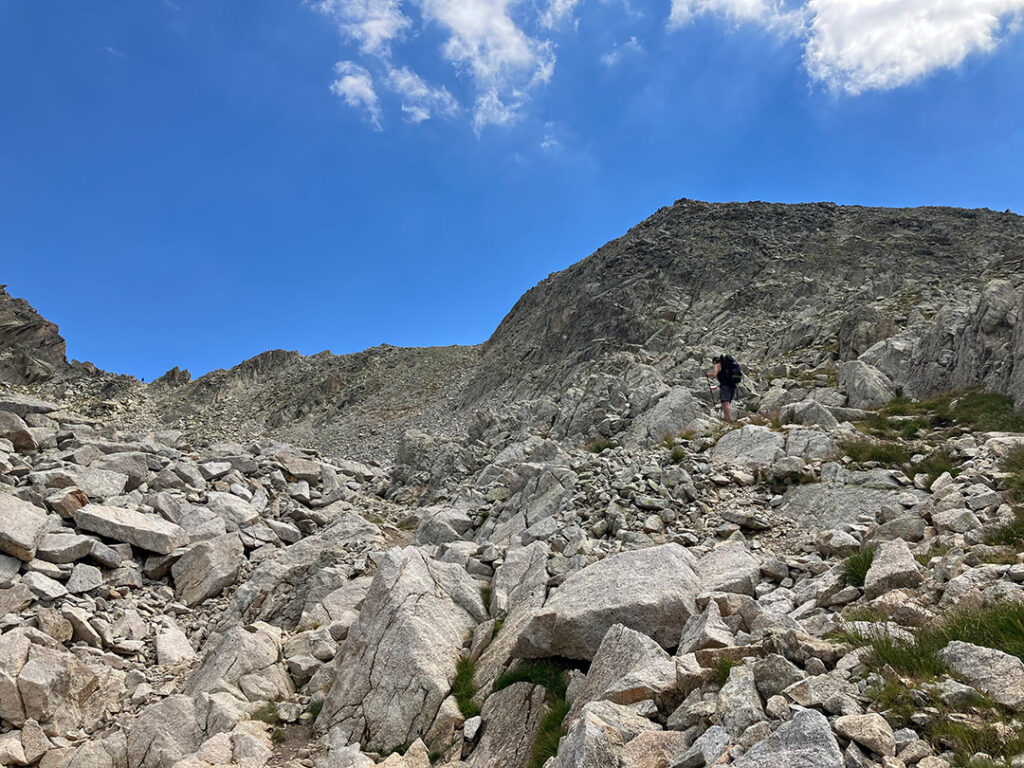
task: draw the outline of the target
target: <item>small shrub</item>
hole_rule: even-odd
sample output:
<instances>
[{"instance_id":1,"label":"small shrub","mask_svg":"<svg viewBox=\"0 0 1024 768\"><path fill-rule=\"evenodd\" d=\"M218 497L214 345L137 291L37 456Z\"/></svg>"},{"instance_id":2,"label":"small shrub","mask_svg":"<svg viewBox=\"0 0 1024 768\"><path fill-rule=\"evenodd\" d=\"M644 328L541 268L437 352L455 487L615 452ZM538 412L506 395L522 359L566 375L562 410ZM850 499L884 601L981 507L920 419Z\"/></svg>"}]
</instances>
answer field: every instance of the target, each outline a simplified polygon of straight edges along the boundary
<instances>
[{"instance_id":1,"label":"small shrub","mask_svg":"<svg viewBox=\"0 0 1024 768\"><path fill-rule=\"evenodd\" d=\"M731 670L739 663L735 660L723 657L718 660L715 665L712 676L712 680L720 687L724 685L728 680Z\"/></svg>"},{"instance_id":2,"label":"small shrub","mask_svg":"<svg viewBox=\"0 0 1024 768\"><path fill-rule=\"evenodd\" d=\"M477 692L476 686L473 679L475 671L475 664L466 657L462 657L457 661L456 675L452 688L452 694L455 698L463 715L468 719L480 714L480 707L472 700Z\"/></svg>"},{"instance_id":3,"label":"small shrub","mask_svg":"<svg viewBox=\"0 0 1024 768\"><path fill-rule=\"evenodd\" d=\"M584 447L588 451L597 454L599 454L606 450L616 447L615 443L613 441L603 438L595 438L587 443Z\"/></svg>"},{"instance_id":4,"label":"small shrub","mask_svg":"<svg viewBox=\"0 0 1024 768\"><path fill-rule=\"evenodd\" d=\"M687 456L687 451L681 446L675 446L672 450L670 455L671 459L674 463L679 463L683 461Z\"/></svg>"},{"instance_id":5,"label":"small shrub","mask_svg":"<svg viewBox=\"0 0 1024 768\"><path fill-rule=\"evenodd\" d=\"M518 682L528 682L546 687L549 692L553 691L564 697L566 686L563 673L570 667L567 663L554 659L527 660L514 668L506 671L496 680L493 688L494 693Z\"/></svg>"},{"instance_id":6,"label":"small shrub","mask_svg":"<svg viewBox=\"0 0 1024 768\"><path fill-rule=\"evenodd\" d=\"M287 738L285 730L281 728L275 728L271 734L271 739L272 743L276 744L280 744L284 742Z\"/></svg>"},{"instance_id":7,"label":"small shrub","mask_svg":"<svg viewBox=\"0 0 1024 768\"><path fill-rule=\"evenodd\" d=\"M1015 512L1014 520L1007 524L1002 526L988 534L985 539L985 543L990 545L997 546L1001 545L1013 547L1018 550L1024 548L1024 509L1017 508Z\"/></svg>"},{"instance_id":8,"label":"small shrub","mask_svg":"<svg viewBox=\"0 0 1024 768\"><path fill-rule=\"evenodd\" d=\"M844 579L848 585L859 587L864 587L865 578L870 568L873 561L874 553L874 549L867 549L856 553L846 558L842 564L842 572Z\"/></svg>"},{"instance_id":9,"label":"small shrub","mask_svg":"<svg viewBox=\"0 0 1024 768\"><path fill-rule=\"evenodd\" d=\"M928 476L929 486L943 474L948 471L952 477L959 474L959 467L955 465L948 451L938 450L932 452L922 461L917 464L913 464L907 467L907 475L912 476L918 474L924 474Z\"/></svg>"},{"instance_id":10,"label":"small shrub","mask_svg":"<svg viewBox=\"0 0 1024 768\"><path fill-rule=\"evenodd\" d=\"M311 702L309 711L312 718L312 722L315 722L319 715L322 710L324 704L325 703L321 700Z\"/></svg>"},{"instance_id":11,"label":"small shrub","mask_svg":"<svg viewBox=\"0 0 1024 768\"><path fill-rule=\"evenodd\" d=\"M876 462L882 465L893 467L908 464L910 457L905 446L895 443L852 440L841 443L839 450L857 463Z\"/></svg>"},{"instance_id":12,"label":"small shrub","mask_svg":"<svg viewBox=\"0 0 1024 768\"><path fill-rule=\"evenodd\" d=\"M266 702L255 710L250 714L250 719L260 721L272 725L276 725L279 721L276 704L273 702Z\"/></svg>"},{"instance_id":13,"label":"small shrub","mask_svg":"<svg viewBox=\"0 0 1024 768\"><path fill-rule=\"evenodd\" d=\"M1010 473L1005 482L1010 500L1016 502L1024 502L1024 449L1017 449L1007 454L1002 463L1003 471Z\"/></svg>"}]
</instances>

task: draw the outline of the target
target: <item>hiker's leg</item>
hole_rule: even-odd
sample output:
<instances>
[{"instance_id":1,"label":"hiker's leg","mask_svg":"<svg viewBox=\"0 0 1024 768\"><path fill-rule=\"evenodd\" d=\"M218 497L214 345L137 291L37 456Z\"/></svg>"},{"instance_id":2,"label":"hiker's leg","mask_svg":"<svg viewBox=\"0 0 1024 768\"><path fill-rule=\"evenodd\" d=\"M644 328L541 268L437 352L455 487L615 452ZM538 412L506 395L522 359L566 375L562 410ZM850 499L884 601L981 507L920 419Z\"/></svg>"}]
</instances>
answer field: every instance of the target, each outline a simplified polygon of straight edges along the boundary
<instances>
[{"instance_id":1,"label":"hiker's leg","mask_svg":"<svg viewBox=\"0 0 1024 768\"><path fill-rule=\"evenodd\" d=\"M723 401L722 405L724 417L726 422L732 422L731 409L731 401Z\"/></svg>"}]
</instances>

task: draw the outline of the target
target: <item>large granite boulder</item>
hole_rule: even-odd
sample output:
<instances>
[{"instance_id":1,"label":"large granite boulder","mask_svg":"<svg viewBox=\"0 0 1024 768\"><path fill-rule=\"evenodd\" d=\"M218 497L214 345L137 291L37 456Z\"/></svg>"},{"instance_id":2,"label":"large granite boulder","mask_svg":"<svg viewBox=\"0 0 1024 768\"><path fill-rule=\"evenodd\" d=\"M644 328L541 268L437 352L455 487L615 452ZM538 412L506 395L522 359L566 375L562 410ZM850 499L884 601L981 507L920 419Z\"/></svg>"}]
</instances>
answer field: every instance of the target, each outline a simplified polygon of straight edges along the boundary
<instances>
[{"instance_id":1,"label":"large granite boulder","mask_svg":"<svg viewBox=\"0 0 1024 768\"><path fill-rule=\"evenodd\" d=\"M50 526L46 513L37 507L12 495L0 493L0 551L23 561L31 561L35 556L38 543Z\"/></svg>"},{"instance_id":2,"label":"large granite boulder","mask_svg":"<svg viewBox=\"0 0 1024 768\"><path fill-rule=\"evenodd\" d=\"M732 768L844 768L844 760L835 737L825 716L815 710L805 709L795 713L790 721L782 725L769 737L756 745L732 764Z\"/></svg>"},{"instance_id":3,"label":"large granite boulder","mask_svg":"<svg viewBox=\"0 0 1024 768\"><path fill-rule=\"evenodd\" d=\"M232 533L190 546L171 568L177 597L190 607L197 605L204 600L217 595L224 589L237 581L244 552L243 544L236 533Z\"/></svg>"},{"instance_id":4,"label":"large granite boulder","mask_svg":"<svg viewBox=\"0 0 1024 768\"><path fill-rule=\"evenodd\" d=\"M754 469L771 465L779 458L785 455L785 437L781 434L764 427L753 425L748 425L739 429L735 429L722 436L711 451L711 459L717 464L724 464Z\"/></svg>"},{"instance_id":5,"label":"large granite boulder","mask_svg":"<svg viewBox=\"0 0 1024 768\"><path fill-rule=\"evenodd\" d=\"M188 543L189 538L182 528L157 515L140 512L125 508L90 504L76 511L74 517L76 525L82 529L159 554L168 555L175 549Z\"/></svg>"},{"instance_id":6,"label":"large granite boulder","mask_svg":"<svg viewBox=\"0 0 1024 768\"><path fill-rule=\"evenodd\" d=\"M318 725L348 743L359 742L371 750L386 751L426 736L454 680L459 652L476 625L487 618L477 583L459 565L432 560L418 548L391 549L380 564L357 620L335 660L336 679L325 699Z\"/></svg>"},{"instance_id":7,"label":"large granite boulder","mask_svg":"<svg viewBox=\"0 0 1024 768\"><path fill-rule=\"evenodd\" d=\"M645 549L625 552L602 560L570 575L552 595L523 631L515 647L515 654L523 658L555 656L589 660L593 658L608 629L616 623L645 633L663 647L672 647L678 642L680 629L697 610L695 599L701 585L693 555L679 544L666 544Z\"/></svg>"},{"instance_id":8,"label":"large granite boulder","mask_svg":"<svg viewBox=\"0 0 1024 768\"><path fill-rule=\"evenodd\" d=\"M954 674L968 684L989 695L999 704L1018 711L1024 710L1024 663L1018 658L996 649L976 645L959 641L953 641L948 644L939 655Z\"/></svg>"},{"instance_id":9,"label":"large granite boulder","mask_svg":"<svg viewBox=\"0 0 1024 768\"><path fill-rule=\"evenodd\" d=\"M877 408L890 402L897 394L895 385L888 377L872 365L859 360L853 360L840 365L839 378L840 383L847 391L849 406L853 408L866 409Z\"/></svg>"}]
</instances>

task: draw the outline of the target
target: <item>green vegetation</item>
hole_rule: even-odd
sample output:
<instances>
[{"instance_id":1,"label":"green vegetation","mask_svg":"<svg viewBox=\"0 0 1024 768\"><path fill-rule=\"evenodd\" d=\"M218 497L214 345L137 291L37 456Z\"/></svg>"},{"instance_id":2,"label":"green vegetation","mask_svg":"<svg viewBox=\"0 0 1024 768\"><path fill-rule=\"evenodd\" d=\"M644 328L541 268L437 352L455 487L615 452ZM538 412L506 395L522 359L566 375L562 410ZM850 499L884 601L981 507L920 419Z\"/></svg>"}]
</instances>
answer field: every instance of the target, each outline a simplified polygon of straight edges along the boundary
<instances>
[{"instance_id":1,"label":"green vegetation","mask_svg":"<svg viewBox=\"0 0 1024 768\"><path fill-rule=\"evenodd\" d=\"M990 533L985 539L985 543L994 546L1011 546L1018 550L1024 549L1024 510L1016 509L1014 520Z\"/></svg>"},{"instance_id":2,"label":"green vegetation","mask_svg":"<svg viewBox=\"0 0 1024 768\"><path fill-rule=\"evenodd\" d=\"M929 564L932 558L938 556L940 557L944 555L949 551L950 547L943 545L933 545L926 553L918 555L915 558L919 564L926 566Z\"/></svg>"},{"instance_id":3,"label":"green vegetation","mask_svg":"<svg viewBox=\"0 0 1024 768\"><path fill-rule=\"evenodd\" d=\"M499 619L494 622L492 630L492 639L496 637L499 633L503 627L504 621L505 620Z\"/></svg>"},{"instance_id":4,"label":"green vegetation","mask_svg":"<svg viewBox=\"0 0 1024 768\"><path fill-rule=\"evenodd\" d=\"M1003 470L1009 474L1006 484L1010 500L1018 503L1024 501L1024 449L1016 449L1008 454L1003 460L1002 464Z\"/></svg>"},{"instance_id":5,"label":"green vegetation","mask_svg":"<svg viewBox=\"0 0 1024 768\"><path fill-rule=\"evenodd\" d=\"M312 717L312 722L315 722L319 715L322 710L324 702L321 700L311 702L309 711Z\"/></svg>"},{"instance_id":6,"label":"green vegetation","mask_svg":"<svg viewBox=\"0 0 1024 768\"><path fill-rule=\"evenodd\" d=\"M846 636L846 641L871 649L865 663L883 676L882 684L868 691L876 708L887 713L887 718L896 725L908 725L910 716L922 710L921 696L930 698L928 682L948 672L938 653L951 641L957 640L998 649L1024 660L1024 604L1006 603L986 608L957 611L929 626L921 629L909 640L897 640L883 633L873 633L869 636L852 634ZM1010 758L1024 751L1024 734L1008 725L1009 714L980 693L972 700L953 709L936 698L927 704L938 712L925 723L917 726L919 733L937 749L954 753L954 764L962 768L980 768L984 766L1007 766ZM993 761L971 762L977 752L992 755Z\"/></svg>"},{"instance_id":7,"label":"green vegetation","mask_svg":"<svg viewBox=\"0 0 1024 768\"><path fill-rule=\"evenodd\" d=\"M925 474L928 478L929 486L945 472L949 472L953 477L959 473L959 468L955 465L949 452L941 450L931 452L923 461L909 467L907 473L911 477L917 474Z\"/></svg>"},{"instance_id":8,"label":"green vegetation","mask_svg":"<svg viewBox=\"0 0 1024 768\"><path fill-rule=\"evenodd\" d=\"M492 589L490 585L485 585L480 588L481 599L486 610L490 610L492 595Z\"/></svg>"},{"instance_id":9,"label":"green vegetation","mask_svg":"<svg viewBox=\"0 0 1024 768\"><path fill-rule=\"evenodd\" d=\"M534 744L528 768L541 768L546 761L557 754L558 743L566 731L563 724L570 707L566 699L566 688L565 673L569 666L566 662L554 659L525 661L515 668L507 671L499 677L494 686L495 692L519 682L527 682L546 687L548 711L541 722L539 731Z\"/></svg>"},{"instance_id":10,"label":"green vegetation","mask_svg":"<svg viewBox=\"0 0 1024 768\"><path fill-rule=\"evenodd\" d=\"M473 699L477 692L476 686L474 682L475 664L466 657L462 657L457 661L456 675L452 688L452 694L456 699L461 712L467 719L479 715L481 710L480 706L475 703Z\"/></svg>"},{"instance_id":11,"label":"green vegetation","mask_svg":"<svg viewBox=\"0 0 1024 768\"><path fill-rule=\"evenodd\" d=\"M899 466L908 464L910 457L905 446L896 443L878 442L863 440L850 440L839 444L840 451L858 463L874 462L886 466Z\"/></svg>"},{"instance_id":12,"label":"green vegetation","mask_svg":"<svg viewBox=\"0 0 1024 768\"><path fill-rule=\"evenodd\" d=\"M595 438L587 443L584 447L587 451L594 453L599 454L606 450L611 449L616 447L616 442L604 438Z\"/></svg>"},{"instance_id":13,"label":"green vegetation","mask_svg":"<svg viewBox=\"0 0 1024 768\"><path fill-rule=\"evenodd\" d=\"M867 549L856 553L846 558L842 564L842 572L845 582L849 585L863 588L865 579L873 561L874 553L874 549Z\"/></svg>"},{"instance_id":14,"label":"green vegetation","mask_svg":"<svg viewBox=\"0 0 1024 768\"><path fill-rule=\"evenodd\" d=\"M715 665L712 676L712 680L720 687L724 685L728 680L731 670L738 665L738 661L724 657L718 660Z\"/></svg>"},{"instance_id":15,"label":"green vegetation","mask_svg":"<svg viewBox=\"0 0 1024 768\"><path fill-rule=\"evenodd\" d=\"M272 725L276 725L279 721L276 704L273 702L266 702L251 713L250 719L260 721Z\"/></svg>"},{"instance_id":16,"label":"green vegetation","mask_svg":"<svg viewBox=\"0 0 1024 768\"><path fill-rule=\"evenodd\" d=\"M899 438L907 440L915 439L919 434L927 429L929 425L926 421L920 418L900 417L895 418L878 413L859 423L858 428L865 433L879 438L892 439Z\"/></svg>"},{"instance_id":17,"label":"green vegetation","mask_svg":"<svg viewBox=\"0 0 1024 768\"><path fill-rule=\"evenodd\" d=\"M271 734L271 739L272 743L277 744L281 744L286 740L287 736L285 730L281 728L275 728Z\"/></svg>"},{"instance_id":18,"label":"green vegetation","mask_svg":"<svg viewBox=\"0 0 1024 768\"><path fill-rule=\"evenodd\" d=\"M901 416L918 416L929 428L940 429L955 426L963 427L973 431L993 431L1024 432L1024 413L1015 411L1013 399L1000 395L974 390L949 392L926 400L913 402L906 398L897 398L881 409L880 415L884 417Z\"/></svg>"},{"instance_id":19,"label":"green vegetation","mask_svg":"<svg viewBox=\"0 0 1024 768\"><path fill-rule=\"evenodd\" d=\"M675 463L679 463L683 461L687 456L687 451L681 446L676 446L672 448L670 458Z\"/></svg>"}]
</instances>

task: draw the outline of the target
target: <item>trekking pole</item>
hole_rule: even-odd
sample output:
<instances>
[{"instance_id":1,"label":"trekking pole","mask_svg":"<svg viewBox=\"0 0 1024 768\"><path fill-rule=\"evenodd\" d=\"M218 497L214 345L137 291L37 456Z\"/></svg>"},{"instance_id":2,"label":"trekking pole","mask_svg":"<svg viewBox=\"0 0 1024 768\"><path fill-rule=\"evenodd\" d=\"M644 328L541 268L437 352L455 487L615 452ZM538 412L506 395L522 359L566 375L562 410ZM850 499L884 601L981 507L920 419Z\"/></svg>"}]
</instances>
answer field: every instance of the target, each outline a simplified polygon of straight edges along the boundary
<instances>
[{"instance_id":1,"label":"trekking pole","mask_svg":"<svg viewBox=\"0 0 1024 768\"><path fill-rule=\"evenodd\" d=\"M701 368L700 373L704 377L706 382L709 389L709 393L711 398L712 405L716 412L716 414L720 413L720 405L716 401L713 387L711 383L710 379Z\"/></svg>"}]
</instances>

